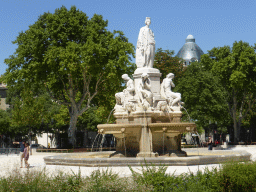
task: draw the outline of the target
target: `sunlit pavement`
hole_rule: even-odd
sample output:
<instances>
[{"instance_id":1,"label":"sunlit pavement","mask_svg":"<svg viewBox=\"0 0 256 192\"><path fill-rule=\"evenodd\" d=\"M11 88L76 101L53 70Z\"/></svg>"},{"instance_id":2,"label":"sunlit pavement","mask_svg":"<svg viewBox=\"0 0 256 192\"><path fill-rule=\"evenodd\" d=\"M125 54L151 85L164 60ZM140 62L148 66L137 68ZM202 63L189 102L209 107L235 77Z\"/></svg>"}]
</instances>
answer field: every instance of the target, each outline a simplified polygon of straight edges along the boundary
<instances>
[{"instance_id":1,"label":"sunlit pavement","mask_svg":"<svg viewBox=\"0 0 256 192\"><path fill-rule=\"evenodd\" d=\"M29 169L25 168L20 168L20 159L19 155L15 154L8 155L0 155L0 177L4 177L17 172L21 172L21 173L29 171L46 171L47 175L55 175L61 172L71 174L76 174L80 171L82 176L88 176L94 171L99 169L102 170L110 169L114 172L119 174L119 176L124 177L128 177L132 174L129 167L100 167L102 168L94 167L85 167L69 166L49 165L45 165L43 157L49 156L60 155L55 153L34 153L29 157L29 161L30 166ZM168 166L166 173L177 175L185 173L191 173L191 172L195 173L199 170L203 172L206 168L210 170L213 168L218 168L221 166L218 164L208 164L210 165L178 166ZM256 146L250 146L246 147L242 146L238 147L232 148L232 150L245 150L252 154L251 158L252 162L256 160ZM140 172L141 167L131 167L136 171ZM199 149L189 149L192 150L198 150L205 151L207 148Z\"/></svg>"}]
</instances>

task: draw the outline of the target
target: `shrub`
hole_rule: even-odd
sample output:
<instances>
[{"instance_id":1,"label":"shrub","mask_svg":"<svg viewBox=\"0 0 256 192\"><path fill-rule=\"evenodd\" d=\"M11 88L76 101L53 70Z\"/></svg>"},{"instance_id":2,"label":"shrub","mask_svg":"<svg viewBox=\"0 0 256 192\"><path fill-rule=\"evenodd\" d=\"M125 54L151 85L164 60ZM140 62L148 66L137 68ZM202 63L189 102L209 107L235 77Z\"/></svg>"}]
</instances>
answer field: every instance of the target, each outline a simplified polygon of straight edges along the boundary
<instances>
[{"instance_id":1,"label":"shrub","mask_svg":"<svg viewBox=\"0 0 256 192\"><path fill-rule=\"evenodd\" d=\"M114 192L130 191L134 191L143 192L152 191L144 185L137 185L137 184L133 182L133 180L125 178L121 178L117 175L119 174L113 173L110 169L110 172L108 169L104 171L97 170L93 172L90 176L86 178L87 182L85 186L83 186L83 191L94 192L96 191L99 192L116 191Z\"/></svg>"},{"instance_id":2,"label":"shrub","mask_svg":"<svg viewBox=\"0 0 256 192\"><path fill-rule=\"evenodd\" d=\"M228 163L223 165L223 169L221 171L221 178L220 185L223 187L224 191L252 191L256 191L256 164L255 162L251 163L252 162L240 163L236 163L238 162L234 163Z\"/></svg>"},{"instance_id":3,"label":"shrub","mask_svg":"<svg viewBox=\"0 0 256 192\"><path fill-rule=\"evenodd\" d=\"M176 187L175 183L177 183L179 179L178 177L170 176L165 173L167 169L167 166L163 165L161 165L157 167L154 165L152 163L150 167L145 161L145 166L141 165L142 169L142 174L140 174L136 172L129 166L130 171L131 169L133 180L139 185L144 185L148 188L152 188L153 186L154 191L169 191Z\"/></svg>"},{"instance_id":4,"label":"shrub","mask_svg":"<svg viewBox=\"0 0 256 192\"><path fill-rule=\"evenodd\" d=\"M139 192L156 191L178 191L205 192L222 191L226 192L235 191L256 191L256 162L236 163L229 162L221 166L220 169L214 168L211 171L205 168L204 172L198 172L195 174L191 172L177 176L166 174L167 167L163 165L161 166L148 165L142 166L142 173L137 173L129 166L133 176L129 178L121 178L110 170L95 170L90 176L82 177L79 169L78 174L64 174L63 172L59 172L54 176L49 176L45 169L41 171L34 171L28 170L24 173L19 169L12 170L9 175L0 179L0 191L12 192L13 191L20 191L24 192L31 191L38 191L42 192L59 191L63 192L67 191L71 192L82 191L93 191L102 192L113 191L117 192L126 191L135 191Z\"/></svg>"}]
</instances>

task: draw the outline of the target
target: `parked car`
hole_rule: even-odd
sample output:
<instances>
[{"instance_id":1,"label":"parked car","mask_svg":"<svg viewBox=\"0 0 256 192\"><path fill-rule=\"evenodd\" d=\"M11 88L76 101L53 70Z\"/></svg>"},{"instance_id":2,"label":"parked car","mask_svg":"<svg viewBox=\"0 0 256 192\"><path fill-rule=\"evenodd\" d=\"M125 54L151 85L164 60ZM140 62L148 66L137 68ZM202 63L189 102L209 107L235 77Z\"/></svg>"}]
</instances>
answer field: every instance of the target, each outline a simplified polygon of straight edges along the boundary
<instances>
[{"instance_id":1,"label":"parked car","mask_svg":"<svg viewBox=\"0 0 256 192\"><path fill-rule=\"evenodd\" d=\"M47 148L40 144L31 144L30 147L31 149L35 148L33 149L45 149Z\"/></svg>"}]
</instances>

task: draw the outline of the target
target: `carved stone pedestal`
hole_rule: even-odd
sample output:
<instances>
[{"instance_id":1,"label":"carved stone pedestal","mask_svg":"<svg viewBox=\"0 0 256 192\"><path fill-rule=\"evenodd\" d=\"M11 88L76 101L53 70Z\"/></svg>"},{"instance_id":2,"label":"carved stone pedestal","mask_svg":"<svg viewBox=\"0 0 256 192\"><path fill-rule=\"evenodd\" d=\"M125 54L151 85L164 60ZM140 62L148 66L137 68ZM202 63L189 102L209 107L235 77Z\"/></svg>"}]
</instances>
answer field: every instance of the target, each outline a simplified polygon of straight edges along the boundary
<instances>
[{"instance_id":1,"label":"carved stone pedestal","mask_svg":"<svg viewBox=\"0 0 256 192\"><path fill-rule=\"evenodd\" d=\"M161 112L150 111L144 112L137 111L129 114L124 112L123 115L119 113L114 114L117 120L115 121L119 124L110 124L98 125L99 133L104 134L113 134L116 139L116 152L110 157L115 157L119 158L126 157L147 157L168 156L175 157L186 156L185 152L181 151L181 134L187 132L193 132L195 129L195 124L191 123L180 123L181 113L172 113L168 114Z\"/></svg>"}]
</instances>

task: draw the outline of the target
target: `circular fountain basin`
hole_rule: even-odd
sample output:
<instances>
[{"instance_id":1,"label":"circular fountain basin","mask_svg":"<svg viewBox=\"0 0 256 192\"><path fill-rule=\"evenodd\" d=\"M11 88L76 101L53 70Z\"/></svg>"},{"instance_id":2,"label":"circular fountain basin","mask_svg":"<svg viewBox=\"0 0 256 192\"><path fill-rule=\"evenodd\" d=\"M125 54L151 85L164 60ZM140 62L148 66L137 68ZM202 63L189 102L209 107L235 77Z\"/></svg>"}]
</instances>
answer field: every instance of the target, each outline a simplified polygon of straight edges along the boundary
<instances>
[{"instance_id":1,"label":"circular fountain basin","mask_svg":"<svg viewBox=\"0 0 256 192\"><path fill-rule=\"evenodd\" d=\"M158 165L175 166L203 165L208 164L216 164L233 161L249 161L251 154L245 151L220 150L207 151L207 149L203 150L192 149L186 150L188 157L170 157L166 156L152 157L144 157L146 158L138 157L133 157L111 158L108 157L114 152L113 151L105 152L95 152L77 153L73 153L54 156L49 156L44 158L45 163L48 165L56 165L75 166L98 167L103 167L130 166L138 166L145 165L145 163L150 164Z\"/></svg>"}]
</instances>

